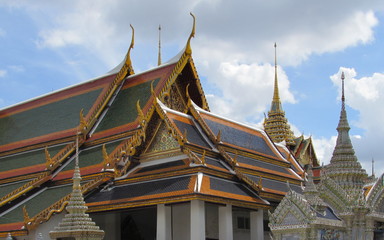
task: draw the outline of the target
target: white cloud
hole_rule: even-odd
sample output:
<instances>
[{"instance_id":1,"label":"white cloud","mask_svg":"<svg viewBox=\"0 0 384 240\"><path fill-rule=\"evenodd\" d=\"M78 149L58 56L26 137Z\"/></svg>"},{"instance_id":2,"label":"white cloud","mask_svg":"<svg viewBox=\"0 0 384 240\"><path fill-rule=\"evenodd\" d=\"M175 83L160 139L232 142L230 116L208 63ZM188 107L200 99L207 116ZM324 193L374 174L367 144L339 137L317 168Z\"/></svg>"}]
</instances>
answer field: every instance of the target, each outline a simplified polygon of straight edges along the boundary
<instances>
[{"instance_id":1,"label":"white cloud","mask_svg":"<svg viewBox=\"0 0 384 240\"><path fill-rule=\"evenodd\" d=\"M7 67L9 68L7 69L9 69L15 72L24 72L25 70L23 66L19 65L11 65Z\"/></svg>"},{"instance_id":2,"label":"white cloud","mask_svg":"<svg viewBox=\"0 0 384 240\"><path fill-rule=\"evenodd\" d=\"M253 122L259 121L267 110L266 107L270 105L273 93L274 77L274 66L267 64L262 65L254 64L242 64L234 62L223 62L216 68L209 70L212 77L219 80L214 83L222 89L222 96L212 95L209 96L209 102L212 110L217 113L233 119L242 120ZM280 96L283 101L294 103L295 99L289 88L289 81L284 71L278 66L278 76L279 80Z\"/></svg>"},{"instance_id":3,"label":"white cloud","mask_svg":"<svg viewBox=\"0 0 384 240\"><path fill-rule=\"evenodd\" d=\"M186 41L191 27L190 10L197 16L196 37L193 41L193 54L200 74L216 87L215 91L207 91L210 105L215 112L245 122L259 122L270 105L272 97L273 85L273 43L278 42L278 63L284 66L292 66L300 64L312 55L338 51L361 44L366 44L374 40L373 31L378 22L374 11L383 11L384 1L380 0L365 1L357 0L345 0L303 1L298 4L293 4L289 1L239 1L205 0L179 1L174 0L150 1L95 0L91 3L87 1L33 1L5 1L13 7L23 7L29 12L40 30L38 46L59 50L74 45L87 50L92 56L103 61L106 65L111 66L121 61L129 44L131 34L129 24L133 24L136 30L135 49L132 53L133 59L148 55L148 51L139 48L144 45L156 55L157 37L157 26L161 23L164 50L167 44L181 48ZM384 131L380 129L384 119L384 113L381 109L383 104L384 80L383 74L378 73L366 78L357 78L354 69L345 69L347 77L347 103L360 112L359 126L367 131L360 139L354 138L355 149L366 161L379 151ZM290 82L284 71L279 67L280 96L283 103L296 103L296 99L289 87ZM335 139L314 138L319 158L327 162L333 149ZM147 58L145 63L132 62L145 70L148 63ZM340 87L338 77L332 77L334 83ZM363 147L362 143L371 147ZM60 53L65 56L65 50ZM67 56L69 62L74 62ZM152 61L156 63L155 56Z\"/></svg>"},{"instance_id":4,"label":"white cloud","mask_svg":"<svg viewBox=\"0 0 384 240\"><path fill-rule=\"evenodd\" d=\"M112 0L108 1L94 0L91 5L86 1L74 1L58 2L42 1L32 4L27 1L9 2L13 7L26 7L41 26L39 46L52 47L62 47L73 44L80 45L109 62L116 63L116 46L119 50L127 48L130 34L129 24L132 23L136 29L137 44L151 44L156 52L157 32L158 23L163 26L163 43L184 43L190 30L191 20L188 13L192 11L197 17L197 37L194 41L194 47L199 59L204 59L208 61L225 62L236 61L249 64L263 62L272 60L271 48L274 41L278 41L281 63L285 65L296 65L306 59L309 55L342 50L348 47L363 43L368 43L374 39L373 30L378 22L373 9L384 9L384 2L377 0L366 2L358 0L350 1L343 0L336 3L330 0L321 1L321 4L311 1L295 5L290 2L268 3L261 1L244 1L240 4L235 1L207 0L193 0L186 3L173 0L139 2L138 0L128 2L120 0Z\"/></svg>"},{"instance_id":5,"label":"white cloud","mask_svg":"<svg viewBox=\"0 0 384 240\"><path fill-rule=\"evenodd\" d=\"M68 30L64 30L54 29L56 30L52 30L44 31L40 32L40 38L41 38L37 43L39 47L50 47L54 48L57 47L61 47L72 44L81 44L82 40L80 36L74 31Z\"/></svg>"},{"instance_id":6,"label":"white cloud","mask_svg":"<svg viewBox=\"0 0 384 240\"><path fill-rule=\"evenodd\" d=\"M324 163L325 165L329 163L331 159L332 155L336 142L337 136L333 136L330 138L326 138L322 137L316 138L318 137L314 136L312 138L316 153L318 159L320 160L321 164Z\"/></svg>"},{"instance_id":7,"label":"white cloud","mask_svg":"<svg viewBox=\"0 0 384 240\"><path fill-rule=\"evenodd\" d=\"M6 76L7 72L6 70L1 70L0 68L0 78Z\"/></svg>"}]
</instances>

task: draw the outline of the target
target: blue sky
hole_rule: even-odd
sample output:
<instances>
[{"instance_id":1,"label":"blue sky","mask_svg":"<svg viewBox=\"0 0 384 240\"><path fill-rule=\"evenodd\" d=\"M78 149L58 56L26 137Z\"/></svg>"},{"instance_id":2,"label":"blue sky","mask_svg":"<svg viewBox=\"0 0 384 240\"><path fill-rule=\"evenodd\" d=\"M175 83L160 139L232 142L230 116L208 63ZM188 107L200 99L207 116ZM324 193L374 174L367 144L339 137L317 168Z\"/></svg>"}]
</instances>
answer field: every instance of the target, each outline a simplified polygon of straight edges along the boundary
<instances>
[{"instance_id":1,"label":"blue sky","mask_svg":"<svg viewBox=\"0 0 384 240\"><path fill-rule=\"evenodd\" d=\"M230 118L256 126L260 125L272 99L274 52L273 44L277 41L278 72L281 98L286 115L296 135L313 136L318 157L325 163L329 162L335 142L336 131L340 110L340 71L346 71L346 91L348 118L352 128L350 132L357 155L363 166L370 172L372 157L378 163L384 162L380 149L384 138L384 95L384 67L383 63L384 43L384 2L378 0L362 1L358 0L346 1L257 1L200 0L180 1L173 0L155 1L142 1L102 0L86 1L79 0L57 1L40 0L36 1L7 0L0 2L0 109L98 76L109 71L123 59L131 40L130 23L135 27L135 47L131 54L136 73L157 66L158 24L162 25L162 56L165 61L178 53L184 46L191 30L192 22L189 12L193 12L197 17L196 36L192 41L193 57L212 111ZM384 172L384 167L376 164L377 175Z\"/></svg>"}]
</instances>

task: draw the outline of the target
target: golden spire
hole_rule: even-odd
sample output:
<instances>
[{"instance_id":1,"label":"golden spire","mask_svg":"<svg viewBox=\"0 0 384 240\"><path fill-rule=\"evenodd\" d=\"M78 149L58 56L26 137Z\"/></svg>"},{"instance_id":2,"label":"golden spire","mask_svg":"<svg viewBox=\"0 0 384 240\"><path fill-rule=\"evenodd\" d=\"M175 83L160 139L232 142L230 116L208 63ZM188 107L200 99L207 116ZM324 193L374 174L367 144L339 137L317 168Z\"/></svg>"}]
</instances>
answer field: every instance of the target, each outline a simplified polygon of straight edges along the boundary
<instances>
[{"instance_id":1,"label":"golden spire","mask_svg":"<svg viewBox=\"0 0 384 240\"><path fill-rule=\"evenodd\" d=\"M161 26L160 24L158 29L159 31L158 47L158 66L160 66L162 62L161 59Z\"/></svg>"},{"instance_id":2,"label":"golden spire","mask_svg":"<svg viewBox=\"0 0 384 240\"><path fill-rule=\"evenodd\" d=\"M278 82L277 71L277 45L275 42L274 46L275 50L275 64L274 69L275 67L274 85L274 91L272 104L271 108L271 112L272 110L277 111L281 111L281 104L279 94Z\"/></svg>"},{"instance_id":3,"label":"golden spire","mask_svg":"<svg viewBox=\"0 0 384 240\"><path fill-rule=\"evenodd\" d=\"M285 113L282 109L281 103L279 95L278 81L277 70L277 46L275 42L274 46L275 50L275 61L274 66L275 64L274 88L273 97L270 111L268 113L268 117L265 118L264 123L264 128L273 141L277 143L285 141L288 146L293 146L295 145L293 133L290 129L287 119L285 117Z\"/></svg>"}]
</instances>

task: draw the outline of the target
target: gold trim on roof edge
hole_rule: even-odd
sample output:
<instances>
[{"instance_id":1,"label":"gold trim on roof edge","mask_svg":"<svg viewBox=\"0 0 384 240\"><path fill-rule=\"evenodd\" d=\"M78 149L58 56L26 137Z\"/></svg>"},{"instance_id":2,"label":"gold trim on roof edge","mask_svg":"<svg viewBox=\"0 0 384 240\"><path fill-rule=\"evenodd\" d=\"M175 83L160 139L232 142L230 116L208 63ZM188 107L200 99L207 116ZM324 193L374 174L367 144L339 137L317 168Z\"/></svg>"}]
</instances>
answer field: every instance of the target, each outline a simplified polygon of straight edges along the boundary
<instances>
[{"instance_id":1,"label":"gold trim on roof edge","mask_svg":"<svg viewBox=\"0 0 384 240\"><path fill-rule=\"evenodd\" d=\"M65 208L71 195L71 193L69 193L69 194L65 196L58 201L54 203L36 215L32 217L29 217L28 213L24 205L24 208L23 206L24 224L25 228L29 231L36 229L38 225L44 222L48 221L53 214L62 212ZM84 194L110 179L107 175L103 174L102 174L92 181L89 182L85 184L81 187L83 194Z\"/></svg>"}]
</instances>

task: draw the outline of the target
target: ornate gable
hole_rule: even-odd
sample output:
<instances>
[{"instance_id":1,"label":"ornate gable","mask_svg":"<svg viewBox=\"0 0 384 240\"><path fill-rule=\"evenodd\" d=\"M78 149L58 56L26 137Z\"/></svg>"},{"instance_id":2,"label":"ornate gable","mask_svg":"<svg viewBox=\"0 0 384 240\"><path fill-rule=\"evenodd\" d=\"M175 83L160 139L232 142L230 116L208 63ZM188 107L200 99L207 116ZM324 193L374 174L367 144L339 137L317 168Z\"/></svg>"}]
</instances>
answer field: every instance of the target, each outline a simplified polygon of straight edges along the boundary
<instances>
[{"instance_id":1,"label":"ornate gable","mask_svg":"<svg viewBox=\"0 0 384 240\"><path fill-rule=\"evenodd\" d=\"M269 213L270 222L269 226L273 229L279 229L283 227L289 228L289 226L296 228L299 226L304 227L312 220L315 218L314 213L310 206L307 202L302 195L298 194L292 190L290 190L280 203L273 213Z\"/></svg>"}]
</instances>

